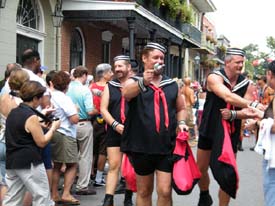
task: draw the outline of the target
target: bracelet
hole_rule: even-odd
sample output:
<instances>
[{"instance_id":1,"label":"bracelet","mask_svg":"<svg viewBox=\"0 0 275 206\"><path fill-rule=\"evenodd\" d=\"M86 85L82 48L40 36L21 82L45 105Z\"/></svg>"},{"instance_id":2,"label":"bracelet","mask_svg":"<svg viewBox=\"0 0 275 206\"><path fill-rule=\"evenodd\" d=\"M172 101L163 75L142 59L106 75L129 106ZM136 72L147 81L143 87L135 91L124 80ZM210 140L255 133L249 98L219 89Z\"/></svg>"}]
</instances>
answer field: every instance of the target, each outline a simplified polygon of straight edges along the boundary
<instances>
[{"instance_id":1,"label":"bracelet","mask_svg":"<svg viewBox=\"0 0 275 206\"><path fill-rule=\"evenodd\" d=\"M144 79L143 78L139 78L138 81L138 85L140 89L142 92L146 92L147 90L146 86L144 84Z\"/></svg>"},{"instance_id":2,"label":"bracelet","mask_svg":"<svg viewBox=\"0 0 275 206\"><path fill-rule=\"evenodd\" d=\"M178 123L178 125L186 125L186 124L185 120L179 120Z\"/></svg>"},{"instance_id":3,"label":"bracelet","mask_svg":"<svg viewBox=\"0 0 275 206\"><path fill-rule=\"evenodd\" d=\"M230 110L231 116L229 120L232 121L237 118L237 111L235 110Z\"/></svg>"},{"instance_id":4,"label":"bracelet","mask_svg":"<svg viewBox=\"0 0 275 206\"><path fill-rule=\"evenodd\" d=\"M255 101L254 101L250 103L250 106L256 108L257 107L259 103Z\"/></svg>"},{"instance_id":5,"label":"bracelet","mask_svg":"<svg viewBox=\"0 0 275 206\"><path fill-rule=\"evenodd\" d=\"M112 126L113 130L116 130L116 128L119 124L119 121L118 123L115 119L111 125L111 128Z\"/></svg>"}]
</instances>

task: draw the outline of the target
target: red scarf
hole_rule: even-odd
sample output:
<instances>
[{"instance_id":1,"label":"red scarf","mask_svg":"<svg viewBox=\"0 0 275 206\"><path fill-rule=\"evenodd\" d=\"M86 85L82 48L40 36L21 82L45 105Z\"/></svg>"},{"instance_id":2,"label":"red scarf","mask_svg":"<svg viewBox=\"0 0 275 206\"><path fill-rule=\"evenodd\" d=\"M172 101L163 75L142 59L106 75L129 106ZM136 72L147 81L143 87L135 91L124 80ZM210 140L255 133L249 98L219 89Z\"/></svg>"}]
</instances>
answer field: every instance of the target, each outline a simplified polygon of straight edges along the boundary
<instances>
[{"instance_id":1,"label":"red scarf","mask_svg":"<svg viewBox=\"0 0 275 206\"><path fill-rule=\"evenodd\" d=\"M157 87L153 85L149 85L154 91L154 109L156 125L156 130L159 134L160 128L160 97L163 105L165 120L165 127L168 128L169 124L168 108L166 99L165 94L162 89Z\"/></svg>"},{"instance_id":2,"label":"red scarf","mask_svg":"<svg viewBox=\"0 0 275 206\"><path fill-rule=\"evenodd\" d=\"M124 95L123 97L121 93L121 98L120 113L121 123L124 124L126 118L125 115L125 100Z\"/></svg>"}]
</instances>

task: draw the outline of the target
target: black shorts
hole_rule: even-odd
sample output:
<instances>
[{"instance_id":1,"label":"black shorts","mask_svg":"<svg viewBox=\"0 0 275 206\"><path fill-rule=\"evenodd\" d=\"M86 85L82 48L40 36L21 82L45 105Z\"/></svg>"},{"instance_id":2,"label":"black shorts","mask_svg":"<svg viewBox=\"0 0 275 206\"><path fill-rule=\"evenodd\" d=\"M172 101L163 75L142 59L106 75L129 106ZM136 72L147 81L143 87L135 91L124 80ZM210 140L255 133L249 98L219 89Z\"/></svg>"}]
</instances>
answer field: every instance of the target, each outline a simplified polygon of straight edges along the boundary
<instances>
[{"instance_id":1,"label":"black shorts","mask_svg":"<svg viewBox=\"0 0 275 206\"><path fill-rule=\"evenodd\" d=\"M212 139L207 137L201 136L199 136L198 143L198 148L204 150L212 150L212 146L213 142L212 144Z\"/></svg>"},{"instance_id":2,"label":"black shorts","mask_svg":"<svg viewBox=\"0 0 275 206\"><path fill-rule=\"evenodd\" d=\"M107 155L106 148L106 133L105 124L100 124L96 121L94 121L93 124L93 135L94 139L93 148L93 154L96 155L100 154L101 155Z\"/></svg>"},{"instance_id":3,"label":"black shorts","mask_svg":"<svg viewBox=\"0 0 275 206\"><path fill-rule=\"evenodd\" d=\"M116 135L118 134L111 136L107 136L106 139L106 146L109 147L120 147L121 145L121 135Z\"/></svg>"},{"instance_id":4,"label":"black shorts","mask_svg":"<svg viewBox=\"0 0 275 206\"><path fill-rule=\"evenodd\" d=\"M202 136L199 136L198 144L198 148L204 150L212 150L213 144L213 140L210 138ZM231 138L233 152L236 153L237 153L237 147L238 141L236 138L236 141L233 137L233 139Z\"/></svg>"},{"instance_id":5,"label":"black shorts","mask_svg":"<svg viewBox=\"0 0 275 206\"><path fill-rule=\"evenodd\" d=\"M155 170L171 173L173 165L171 159L172 156L170 155L157 155L153 154L135 153L131 153L129 156L131 162L134 168L136 173L139 175L144 176L154 173Z\"/></svg>"}]
</instances>

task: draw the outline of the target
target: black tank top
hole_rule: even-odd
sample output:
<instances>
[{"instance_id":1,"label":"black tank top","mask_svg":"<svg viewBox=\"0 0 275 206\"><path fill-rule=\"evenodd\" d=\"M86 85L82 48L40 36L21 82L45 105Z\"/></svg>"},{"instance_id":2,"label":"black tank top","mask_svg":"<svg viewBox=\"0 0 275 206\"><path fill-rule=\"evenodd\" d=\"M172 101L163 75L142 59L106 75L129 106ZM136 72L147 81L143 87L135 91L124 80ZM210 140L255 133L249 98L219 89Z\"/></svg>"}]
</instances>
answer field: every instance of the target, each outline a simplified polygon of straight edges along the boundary
<instances>
[{"instance_id":1,"label":"black tank top","mask_svg":"<svg viewBox=\"0 0 275 206\"><path fill-rule=\"evenodd\" d=\"M225 108L227 104L222 98L218 97L215 93L208 91L207 90L206 103L205 101L203 112L202 119L199 130L199 135L203 137L209 137L207 138L217 135L223 135L222 127L221 122L222 118L221 114L220 109ZM245 95L249 82L246 78L241 75L239 77L236 84L233 88L231 88L230 83L230 82L227 77L224 70L219 70L221 71L216 71L212 73L219 75L224 79L224 85L228 87L232 92L242 97ZM231 122L231 124L234 124L235 131L231 134L231 138L235 141L240 137L241 119L236 119ZM239 110L241 108L235 108L235 110Z\"/></svg>"},{"instance_id":2,"label":"black tank top","mask_svg":"<svg viewBox=\"0 0 275 206\"><path fill-rule=\"evenodd\" d=\"M108 110L109 112L115 120L122 124L123 124L121 118L121 89L122 87L119 81L120 80L115 79L107 83L109 90L109 101ZM121 135L114 130L113 129L109 124L107 127L107 138L110 137L120 137ZM125 116L126 116L128 109L127 101L125 101Z\"/></svg>"},{"instance_id":3,"label":"black tank top","mask_svg":"<svg viewBox=\"0 0 275 206\"><path fill-rule=\"evenodd\" d=\"M131 99L128 104L129 108L126 120L124 131L122 138L121 149L124 152L134 152L150 154L171 154L173 150L175 143L177 122L176 117L176 101L178 93L178 87L176 82L166 76L163 76L159 88L161 88L165 94L166 99L168 108L169 122L169 126L167 129L165 126L165 118L163 105L161 102L159 112L160 120L160 130L158 133L156 130L156 125L154 109L154 90L148 86L148 91L144 92L140 92L135 98Z\"/></svg>"},{"instance_id":4,"label":"black tank top","mask_svg":"<svg viewBox=\"0 0 275 206\"><path fill-rule=\"evenodd\" d=\"M6 141L6 169L29 169L31 166L31 162L35 165L42 163L41 154L41 150L36 144L31 134L26 132L25 127L26 120L31 116L35 114L29 107L22 102L18 107L12 110L8 116L6 122L6 129L5 133Z\"/></svg>"}]
</instances>

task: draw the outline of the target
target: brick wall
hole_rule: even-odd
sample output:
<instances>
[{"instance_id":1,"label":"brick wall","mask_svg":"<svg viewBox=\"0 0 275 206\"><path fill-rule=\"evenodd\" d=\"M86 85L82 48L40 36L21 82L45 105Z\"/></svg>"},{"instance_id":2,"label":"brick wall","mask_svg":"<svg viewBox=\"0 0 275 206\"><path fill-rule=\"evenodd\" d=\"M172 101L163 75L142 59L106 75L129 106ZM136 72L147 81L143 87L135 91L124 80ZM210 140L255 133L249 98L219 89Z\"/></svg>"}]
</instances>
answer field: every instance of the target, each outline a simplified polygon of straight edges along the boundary
<instances>
[{"instance_id":1,"label":"brick wall","mask_svg":"<svg viewBox=\"0 0 275 206\"><path fill-rule=\"evenodd\" d=\"M94 70L97 64L101 63L102 57L102 42L101 35L102 31L110 30L114 34L111 43L111 60L117 55L121 54L122 50L122 38L126 37L128 36L127 32L122 31L122 30L107 23L101 22L94 22L90 24L87 22L76 22L64 21L62 26L61 35L61 69L68 71L70 70L70 44L72 31L77 27L81 29L84 38L85 48L85 66L89 69L89 73L94 74Z\"/></svg>"}]
</instances>

